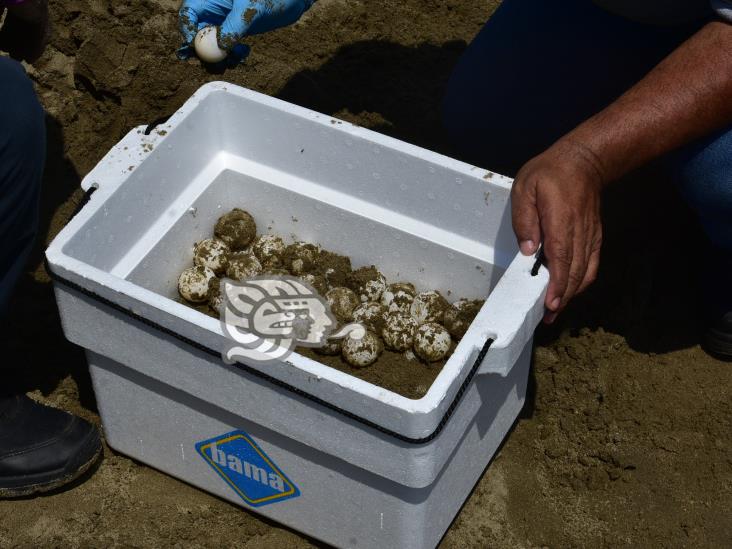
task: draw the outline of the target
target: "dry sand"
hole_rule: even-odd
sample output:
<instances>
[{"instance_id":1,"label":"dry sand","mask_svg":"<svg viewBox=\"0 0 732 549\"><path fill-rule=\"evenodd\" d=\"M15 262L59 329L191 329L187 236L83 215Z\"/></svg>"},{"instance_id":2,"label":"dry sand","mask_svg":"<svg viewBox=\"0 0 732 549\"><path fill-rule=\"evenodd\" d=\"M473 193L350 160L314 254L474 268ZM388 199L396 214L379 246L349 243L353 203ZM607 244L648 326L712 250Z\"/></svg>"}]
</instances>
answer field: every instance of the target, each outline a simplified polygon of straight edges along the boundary
<instances>
[{"instance_id":1,"label":"dry sand","mask_svg":"<svg viewBox=\"0 0 732 549\"><path fill-rule=\"evenodd\" d=\"M696 223L666 182L645 171L611 189L606 200L606 237L601 278L552 328L539 328L526 409L444 540L443 547L728 547L732 538L731 366L708 357L698 348L697 270L704 244ZM10 383L56 405L99 421L82 352L63 340L49 282L42 265L42 248L69 218L79 198L78 181L129 128L172 113L203 82L223 78L448 154L439 123L439 107L444 84L456 59L495 7L496 2L413 0L323 0L295 27L252 39L253 53L245 65L221 74L209 74L196 62L177 62L176 1L52 0L56 29L52 45L31 73L49 116L49 155L40 239L28 275L24 278L1 336ZM312 542L106 449L104 459L86 482L43 498L0 503L0 547L306 547Z\"/></svg>"}]
</instances>

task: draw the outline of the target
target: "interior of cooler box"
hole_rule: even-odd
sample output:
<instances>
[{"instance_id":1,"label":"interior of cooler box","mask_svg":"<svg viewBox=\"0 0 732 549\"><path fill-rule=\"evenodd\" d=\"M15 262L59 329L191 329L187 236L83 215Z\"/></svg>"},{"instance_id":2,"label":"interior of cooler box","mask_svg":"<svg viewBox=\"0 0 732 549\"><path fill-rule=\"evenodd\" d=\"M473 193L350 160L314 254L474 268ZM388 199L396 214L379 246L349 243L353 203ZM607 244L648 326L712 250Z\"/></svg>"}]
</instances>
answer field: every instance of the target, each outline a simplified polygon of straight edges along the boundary
<instances>
[{"instance_id":1,"label":"interior of cooler box","mask_svg":"<svg viewBox=\"0 0 732 549\"><path fill-rule=\"evenodd\" d=\"M217 218L236 206L249 211L256 220L259 232L279 234L288 241L303 240L350 257L354 267L374 264L391 281L411 281L421 290L438 290L452 299L486 297L516 252L507 205L508 188L504 180L493 184L482 169L474 175L441 164L442 157L351 129L339 122L304 111L288 112L274 106L222 91L207 96L190 113L168 129L168 135L131 171L129 176L63 249L67 254L164 296L177 298L177 275L191 264L193 243L211 235Z\"/></svg>"},{"instance_id":2,"label":"interior of cooler box","mask_svg":"<svg viewBox=\"0 0 732 549\"><path fill-rule=\"evenodd\" d=\"M287 241L301 240L319 244L326 249L350 257L354 267L374 264L391 281L411 281L421 290L435 289L447 296L485 298L503 270L479 257L449 248L450 235L416 234L375 219L364 212L352 211L332 203L335 197L317 196L326 191L306 182L294 182L297 192L268 182L261 177L227 168L222 172L150 250L127 274L128 279L146 288L171 298L177 297L177 278L179 273L192 264L193 242L213 236L213 228L217 218L234 207L245 209L253 215L260 233L280 234ZM410 220L400 220L406 225L415 224Z\"/></svg>"}]
</instances>

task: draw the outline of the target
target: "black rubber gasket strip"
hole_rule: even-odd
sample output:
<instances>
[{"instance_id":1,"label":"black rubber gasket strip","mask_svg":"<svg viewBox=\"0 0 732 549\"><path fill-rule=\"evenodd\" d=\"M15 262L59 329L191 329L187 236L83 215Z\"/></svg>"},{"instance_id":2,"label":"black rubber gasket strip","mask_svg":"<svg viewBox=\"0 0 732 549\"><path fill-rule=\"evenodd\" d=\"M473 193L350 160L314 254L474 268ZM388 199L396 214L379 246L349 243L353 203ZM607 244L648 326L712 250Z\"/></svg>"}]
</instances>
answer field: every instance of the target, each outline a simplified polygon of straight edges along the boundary
<instances>
[{"instance_id":1,"label":"black rubber gasket strip","mask_svg":"<svg viewBox=\"0 0 732 549\"><path fill-rule=\"evenodd\" d=\"M494 340L489 337L484 344L478 354L467 377L466 377L436 428L431 434L422 438L411 438L377 424L341 408L322 399L240 362L235 363L235 367L279 387L373 429L404 442L412 444L424 444L432 441L440 434L454 412L481 364ZM212 349L148 319L124 307L54 273L46 260L45 264L46 270L53 281L68 287L136 320L141 323L214 357L221 359L221 353ZM89 200L92 193L96 190L93 186L85 194L77 209L77 214Z\"/></svg>"}]
</instances>

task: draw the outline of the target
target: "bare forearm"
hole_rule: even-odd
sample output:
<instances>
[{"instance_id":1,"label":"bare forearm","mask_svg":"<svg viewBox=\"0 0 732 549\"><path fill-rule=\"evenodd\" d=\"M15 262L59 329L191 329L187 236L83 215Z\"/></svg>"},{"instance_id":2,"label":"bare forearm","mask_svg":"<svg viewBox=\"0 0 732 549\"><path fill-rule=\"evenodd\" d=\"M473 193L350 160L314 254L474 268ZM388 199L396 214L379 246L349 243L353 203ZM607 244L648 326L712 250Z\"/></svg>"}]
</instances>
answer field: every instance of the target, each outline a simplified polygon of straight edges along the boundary
<instances>
[{"instance_id":1,"label":"bare forearm","mask_svg":"<svg viewBox=\"0 0 732 549\"><path fill-rule=\"evenodd\" d=\"M579 126L560 140L575 144L595 167L603 182L607 183L663 154L732 123L732 25L720 22L708 24L671 54L636 85L608 107Z\"/></svg>"}]
</instances>

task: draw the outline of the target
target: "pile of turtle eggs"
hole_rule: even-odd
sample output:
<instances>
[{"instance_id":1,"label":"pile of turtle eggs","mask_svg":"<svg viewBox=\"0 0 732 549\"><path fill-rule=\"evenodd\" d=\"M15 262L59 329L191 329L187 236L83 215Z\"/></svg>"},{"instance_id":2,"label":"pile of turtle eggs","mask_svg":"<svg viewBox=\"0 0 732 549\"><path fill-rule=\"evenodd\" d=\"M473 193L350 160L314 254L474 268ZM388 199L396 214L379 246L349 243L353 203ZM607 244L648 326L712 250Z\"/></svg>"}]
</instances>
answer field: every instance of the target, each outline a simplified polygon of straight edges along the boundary
<instances>
[{"instance_id":1,"label":"pile of turtle eggs","mask_svg":"<svg viewBox=\"0 0 732 549\"><path fill-rule=\"evenodd\" d=\"M188 302L199 305L206 304L213 313L219 315L222 301L219 288L221 277L239 281L265 274L298 276L325 297L340 326L357 321L366 328L366 336L359 338L352 334L341 340L330 339L315 352L326 355L340 355L352 366L361 368L374 364L385 348L402 354L411 361L417 358L428 363L442 360L450 353L453 341L462 337L482 306L482 301L461 299L451 305L438 291L417 292L413 284L406 282L388 283L384 276L373 266L352 270L349 259L309 243L298 242L288 245L277 235L256 235L256 222L250 214L240 209L235 209L218 219L213 236L194 244L193 266L182 272L178 281L179 294Z\"/></svg>"}]
</instances>

